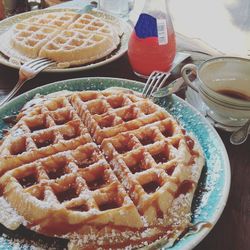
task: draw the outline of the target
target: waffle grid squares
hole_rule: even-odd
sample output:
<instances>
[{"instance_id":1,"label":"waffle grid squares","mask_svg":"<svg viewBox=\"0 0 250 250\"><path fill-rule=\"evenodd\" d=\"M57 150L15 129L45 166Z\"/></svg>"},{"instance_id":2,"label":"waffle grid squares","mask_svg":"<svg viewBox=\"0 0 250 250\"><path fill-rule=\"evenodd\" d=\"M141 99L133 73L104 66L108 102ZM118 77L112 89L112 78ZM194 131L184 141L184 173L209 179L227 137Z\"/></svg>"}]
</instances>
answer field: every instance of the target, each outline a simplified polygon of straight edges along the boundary
<instances>
[{"instance_id":1,"label":"waffle grid squares","mask_svg":"<svg viewBox=\"0 0 250 250\"><path fill-rule=\"evenodd\" d=\"M83 143L90 142L91 138L88 133L86 128L79 117L66 98L61 98L61 97L56 100L46 101L43 107L36 107L31 109L30 115L25 115L11 132L12 137L3 143L1 154L6 156L6 158L2 160L2 164L7 168L2 170L1 174L10 169L17 167L25 162L28 163L41 157L45 157L58 152L75 148ZM16 157L16 164L11 163L12 157Z\"/></svg>"},{"instance_id":2,"label":"waffle grid squares","mask_svg":"<svg viewBox=\"0 0 250 250\"><path fill-rule=\"evenodd\" d=\"M41 26L37 26L33 24L19 23L14 26L12 33L13 31L13 37L11 41L13 47L17 49L18 50L22 50L24 54L25 54L30 57L33 58L37 57L40 50L45 43L51 39L51 37L52 37L58 33L58 30L52 27Z\"/></svg>"},{"instance_id":3,"label":"waffle grid squares","mask_svg":"<svg viewBox=\"0 0 250 250\"><path fill-rule=\"evenodd\" d=\"M15 149L9 151L11 155L11 151L18 151L22 152L29 151L29 148L40 148L55 144L63 140L69 140L80 136L86 133L86 128L82 128L84 127L75 111L72 108L65 98L64 103L60 103L60 99L58 104L53 104L56 106L51 109L59 108L55 111L55 110L50 111L46 105L40 110L40 114L35 115L31 117L27 117L23 119L21 128L25 135L21 136L21 139L18 138L13 140L11 147ZM19 148L19 147L23 149L18 150L15 148ZM26 151L24 148L26 145ZM49 106L49 102L47 105Z\"/></svg>"},{"instance_id":4,"label":"waffle grid squares","mask_svg":"<svg viewBox=\"0 0 250 250\"><path fill-rule=\"evenodd\" d=\"M88 47L93 45L99 42L99 43L105 38L99 35L86 32L79 32L75 31L71 30L73 31L64 31L56 36L56 37L45 46L46 50L56 50L60 51L77 49L79 47Z\"/></svg>"},{"instance_id":5,"label":"waffle grid squares","mask_svg":"<svg viewBox=\"0 0 250 250\"><path fill-rule=\"evenodd\" d=\"M91 143L87 143L76 150L67 152L67 156L63 153L59 153L53 156L53 159L48 159L46 158L38 161L38 167L32 164L12 170L13 174L12 175L25 191L23 192L28 192L39 200L47 202L52 200L58 204L63 204L67 209L85 213L91 209L96 209L103 211L121 207L125 201L124 200L125 194L121 197L119 192L120 185L112 171L95 144ZM96 158L94 161L86 162L86 157L89 157L89 150L93 150L92 155L95 154ZM88 195L89 191L93 193L93 195ZM91 196L93 196L93 200L91 200Z\"/></svg>"},{"instance_id":6,"label":"waffle grid squares","mask_svg":"<svg viewBox=\"0 0 250 250\"><path fill-rule=\"evenodd\" d=\"M110 25L100 19L92 18L94 17L88 14L85 14L80 17L72 24L69 27L70 30L74 30L89 31L94 31L98 33L110 35L112 35L112 31L110 29Z\"/></svg>"},{"instance_id":7,"label":"waffle grid squares","mask_svg":"<svg viewBox=\"0 0 250 250\"><path fill-rule=\"evenodd\" d=\"M56 28L65 28L68 26L77 18L77 14L73 12L55 12L57 13L52 13L44 14L28 18L27 20L24 20L24 23L30 24L31 23L38 26L46 26Z\"/></svg>"},{"instance_id":8,"label":"waffle grid squares","mask_svg":"<svg viewBox=\"0 0 250 250\"><path fill-rule=\"evenodd\" d=\"M71 101L72 104L80 115L82 120L89 129L90 133L93 137L96 142L100 143L104 138L113 136L119 133L128 130L132 130L151 122L163 119L166 115L163 111L158 111L156 105L150 104L145 100L137 100L132 97L128 95L125 96L122 104L117 106L112 103L112 96L107 98L105 95L99 95L97 99L85 100L83 96L77 94L72 96Z\"/></svg>"},{"instance_id":9,"label":"waffle grid squares","mask_svg":"<svg viewBox=\"0 0 250 250\"><path fill-rule=\"evenodd\" d=\"M148 221L152 222L151 216L147 216L147 203L156 196L156 192L160 191L161 187L168 183L172 183L176 187L176 177L172 176L179 163L178 159L177 150L173 145L178 145L184 133L179 129L173 129L177 127L177 123L170 118L166 118L160 122L156 122L141 128L119 134L111 138L104 139L102 143L102 149L111 163L118 178L122 182L134 203L139 209L140 213L146 217ZM171 190L166 191L174 198L175 192Z\"/></svg>"}]
</instances>

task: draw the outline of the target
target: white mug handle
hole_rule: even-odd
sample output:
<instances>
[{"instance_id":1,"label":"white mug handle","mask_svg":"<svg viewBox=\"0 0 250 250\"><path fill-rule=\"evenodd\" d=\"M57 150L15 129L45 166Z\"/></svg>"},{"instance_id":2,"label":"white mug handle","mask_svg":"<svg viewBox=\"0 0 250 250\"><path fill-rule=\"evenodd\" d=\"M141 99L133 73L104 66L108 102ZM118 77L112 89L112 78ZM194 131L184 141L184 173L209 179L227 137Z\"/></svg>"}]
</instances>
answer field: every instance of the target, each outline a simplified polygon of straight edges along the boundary
<instances>
[{"instance_id":1,"label":"white mug handle","mask_svg":"<svg viewBox=\"0 0 250 250\"><path fill-rule=\"evenodd\" d=\"M193 81L192 82L189 78L190 75L195 74L193 75L197 76L197 66L193 64L187 64L183 66L181 70L181 74L183 78L188 85L190 87L195 91L198 93L199 93L198 87L194 86ZM191 74L190 72L191 70Z\"/></svg>"}]
</instances>

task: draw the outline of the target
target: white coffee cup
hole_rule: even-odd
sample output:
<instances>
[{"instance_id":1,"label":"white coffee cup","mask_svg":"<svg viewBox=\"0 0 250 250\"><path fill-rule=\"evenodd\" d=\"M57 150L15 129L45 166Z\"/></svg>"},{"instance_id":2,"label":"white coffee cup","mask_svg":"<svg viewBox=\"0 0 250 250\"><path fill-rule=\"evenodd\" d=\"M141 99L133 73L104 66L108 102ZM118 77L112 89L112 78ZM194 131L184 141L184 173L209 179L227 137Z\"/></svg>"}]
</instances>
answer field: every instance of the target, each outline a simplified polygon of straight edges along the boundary
<instances>
[{"instance_id":1,"label":"white coffee cup","mask_svg":"<svg viewBox=\"0 0 250 250\"><path fill-rule=\"evenodd\" d=\"M200 66L196 66L193 64L188 64L183 67L181 71L185 82L200 95L202 99L215 114L232 125L232 121L235 126L243 124L250 116L250 60L237 57L216 57L203 62ZM196 75L196 79L193 81L190 80L188 74L191 70Z\"/></svg>"}]
</instances>

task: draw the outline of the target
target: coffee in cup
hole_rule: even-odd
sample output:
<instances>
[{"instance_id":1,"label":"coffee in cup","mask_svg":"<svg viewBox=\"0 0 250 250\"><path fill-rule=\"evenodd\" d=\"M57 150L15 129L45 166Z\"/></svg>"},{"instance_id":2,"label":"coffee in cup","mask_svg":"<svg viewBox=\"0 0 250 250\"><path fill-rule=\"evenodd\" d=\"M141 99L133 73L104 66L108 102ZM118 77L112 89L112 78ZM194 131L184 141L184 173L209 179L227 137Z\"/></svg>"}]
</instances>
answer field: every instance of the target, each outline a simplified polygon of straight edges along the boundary
<instances>
[{"instance_id":1,"label":"coffee in cup","mask_svg":"<svg viewBox=\"0 0 250 250\"><path fill-rule=\"evenodd\" d=\"M244 124L244 123L250 116L250 60L237 57L215 57L204 62L198 67L193 64L187 64L182 69L182 75L186 83L200 95L202 99L213 112L217 115L228 121L228 123L238 125ZM191 70L196 76L196 80L191 81L188 75Z\"/></svg>"}]
</instances>

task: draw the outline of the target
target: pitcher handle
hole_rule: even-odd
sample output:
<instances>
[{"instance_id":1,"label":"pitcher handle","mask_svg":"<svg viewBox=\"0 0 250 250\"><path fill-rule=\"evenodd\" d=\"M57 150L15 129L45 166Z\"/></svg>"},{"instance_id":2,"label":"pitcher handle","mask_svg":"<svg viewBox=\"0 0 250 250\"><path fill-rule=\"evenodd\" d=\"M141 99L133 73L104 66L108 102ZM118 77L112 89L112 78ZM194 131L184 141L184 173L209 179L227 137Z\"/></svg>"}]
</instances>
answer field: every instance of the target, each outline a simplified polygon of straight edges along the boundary
<instances>
[{"instance_id":1,"label":"pitcher handle","mask_svg":"<svg viewBox=\"0 0 250 250\"><path fill-rule=\"evenodd\" d=\"M183 78L188 85L190 87L195 91L198 93L199 93L199 92L198 88L194 85L193 81L192 81L188 78L192 75L198 76L197 75L197 66L193 64L187 64L183 66L181 70L181 74ZM191 70L191 74L190 72Z\"/></svg>"}]
</instances>

